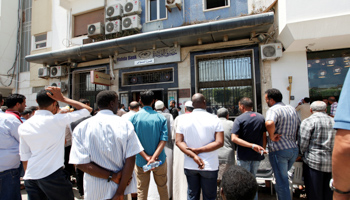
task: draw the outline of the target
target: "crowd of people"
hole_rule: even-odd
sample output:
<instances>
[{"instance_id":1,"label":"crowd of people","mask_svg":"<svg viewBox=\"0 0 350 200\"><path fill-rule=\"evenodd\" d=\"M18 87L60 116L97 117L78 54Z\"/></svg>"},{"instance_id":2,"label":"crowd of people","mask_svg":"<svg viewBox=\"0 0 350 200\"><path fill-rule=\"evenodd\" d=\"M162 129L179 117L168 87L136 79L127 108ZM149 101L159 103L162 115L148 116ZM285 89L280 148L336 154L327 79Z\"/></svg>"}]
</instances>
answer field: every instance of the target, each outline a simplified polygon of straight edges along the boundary
<instances>
[{"instance_id":1,"label":"crowd of people","mask_svg":"<svg viewBox=\"0 0 350 200\"><path fill-rule=\"evenodd\" d=\"M332 199L335 190L334 199L348 199L349 181L343 177L349 177L349 170L340 162L348 163L349 116L343 112L349 111L348 91L343 92L337 114L334 121L337 103L333 96L327 99L331 107L329 115L325 101L315 101L310 104L310 98L304 98L303 103L296 108L282 103L282 93L276 89L268 89L265 93L265 100L269 108L265 117L257 112L253 111L253 101L246 96L237 103L241 114L232 122L229 118L229 111L225 108L218 109L216 116L206 111L207 105L205 97L199 93L193 94L192 99L184 104L185 114L180 114L175 101L171 101L170 111L165 107L164 102L154 99L154 94L150 89L140 92L140 102L132 101L127 109L120 105L116 91L101 91L96 97L98 112L94 113L87 100L75 101L62 95L60 88L49 87L38 93L36 99L38 107L26 108L26 97L19 94L13 94L6 98L7 111L0 113L0 200L21 199L19 178L23 176L25 188L30 199L74 199L71 180L71 171L75 171L79 193L86 199L124 199L126 194L131 194L132 198L142 200L154 197L163 200L173 199L206 200L215 200L218 194L224 199L232 199L243 200L258 199L258 187L256 176L261 160L268 156L276 181L276 190L278 199L291 200L288 173L295 161L302 161L307 199L324 200ZM143 167L159 161L159 165L145 172ZM70 105L75 111L59 108L59 102ZM218 182L221 182L221 191L217 190ZM345 171L335 173L334 168ZM335 141L342 145L335 148ZM0 95L1 106L5 103ZM350 86L350 77L345 80ZM334 182L332 179L332 160ZM334 128L338 129L338 136Z\"/></svg>"}]
</instances>

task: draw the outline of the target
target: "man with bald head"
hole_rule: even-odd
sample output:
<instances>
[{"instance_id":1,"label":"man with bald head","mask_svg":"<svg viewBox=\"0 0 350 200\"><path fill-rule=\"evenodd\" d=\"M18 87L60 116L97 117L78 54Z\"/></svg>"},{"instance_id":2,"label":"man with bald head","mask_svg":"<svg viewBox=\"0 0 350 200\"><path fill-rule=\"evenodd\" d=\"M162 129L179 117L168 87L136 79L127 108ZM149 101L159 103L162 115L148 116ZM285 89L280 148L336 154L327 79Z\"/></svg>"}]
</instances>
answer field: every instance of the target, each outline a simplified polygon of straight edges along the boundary
<instances>
[{"instance_id":1,"label":"man with bald head","mask_svg":"<svg viewBox=\"0 0 350 200\"><path fill-rule=\"evenodd\" d=\"M138 102L134 101L132 101L129 105L129 112L121 116L125 119L128 120L139 111L140 104Z\"/></svg>"},{"instance_id":2,"label":"man with bald head","mask_svg":"<svg viewBox=\"0 0 350 200\"><path fill-rule=\"evenodd\" d=\"M176 144L184 154L186 154L184 165L184 169L188 185L188 199L199 200L200 192L202 191L204 200L212 200L216 199L216 195L218 171L219 162L217 149L223 146L224 142L224 130L220 121L216 116L206 112L206 103L205 98L202 94L198 93L193 95L192 100L194 109L192 113L183 116L181 122L178 126L176 132Z\"/></svg>"},{"instance_id":3,"label":"man with bald head","mask_svg":"<svg viewBox=\"0 0 350 200\"><path fill-rule=\"evenodd\" d=\"M332 192L328 185L332 175L332 155L334 144L335 134L335 130L333 129L334 121L332 117L328 116L326 112L328 106L322 101L316 101L311 104L310 108L311 116L302 121L299 134L299 141L298 143L304 164L303 169L305 186L308 199L312 199L323 200L332 199Z\"/></svg>"}]
</instances>

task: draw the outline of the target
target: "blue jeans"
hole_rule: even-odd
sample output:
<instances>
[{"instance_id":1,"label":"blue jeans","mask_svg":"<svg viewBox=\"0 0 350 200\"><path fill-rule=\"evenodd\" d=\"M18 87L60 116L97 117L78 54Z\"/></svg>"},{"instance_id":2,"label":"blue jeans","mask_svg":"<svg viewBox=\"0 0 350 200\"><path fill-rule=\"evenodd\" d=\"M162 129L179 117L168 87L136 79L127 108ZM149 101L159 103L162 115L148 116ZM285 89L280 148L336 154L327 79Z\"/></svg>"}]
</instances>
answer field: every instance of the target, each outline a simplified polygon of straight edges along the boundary
<instances>
[{"instance_id":1,"label":"blue jeans","mask_svg":"<svg viewBox=\"0 0 350 200\"><path fill-rule=\"evenodd\" d=\"M292 149L287 149L279 151L271 152L269 152L269 158L276 180L276 185L275 187L277 194L279 200L291 200L290 192L289 187L288 172L294 163L298 155L298 148L290 148Z\"/></svg>"},{"instance_id":2,"label":"blue jeans","mask_svg":"<svg viewBox=\"0 0 350 200\"><path fill-rule=\"evenodd\" d=\"M20 185L20 169L18 168L16 169L12 169L1 172L0 173L0 200L10 200L8 199L15 200L21 200Z\"/></svg>"},{"instance_id":3,"label":"blue jeans","mask_svg":"<svg viewBox=\"0 0 350 200\"><path fill-rule=\"evenodd\" d=\"M187 177L188 189L188 193L187 191L188 196L187 199L190 200L199 200L201 191L202 189L203 196L203 200L215 200L217 195L217 184L218 170L214 171L193 170L185 169L184 169L186 177Z\"/></svg>"},{"instance_id":4,"label":"blue jeans","mask_svg":"<svg viewBox=\"0 0 350 200\"><path fill-rule=\"evenodd\" d=\"M25 184L26 190L28 194L28 200L44 200L48 199L53 200L74 200L74 196L71 183L69 180L69 176L66 171L65 171L61 168L56 171L48 176L41 179L35 180L25 180Z\"/></svg>"},{"instance_id":5,"label":"blue jeans","mask_svg":"<svg viewBox=\"0 0 350 200\"><path fill-rule=\"evenodd\" d=\"M237 165L242 167L252 174L253 174L255 178L256 177L256 173L257 173L260 163L260 161L256 161L242 160L237 160ZM256 194L256 195L254 199L254 200L258 200L258 190Z\"/></svg>"}]
</instances>

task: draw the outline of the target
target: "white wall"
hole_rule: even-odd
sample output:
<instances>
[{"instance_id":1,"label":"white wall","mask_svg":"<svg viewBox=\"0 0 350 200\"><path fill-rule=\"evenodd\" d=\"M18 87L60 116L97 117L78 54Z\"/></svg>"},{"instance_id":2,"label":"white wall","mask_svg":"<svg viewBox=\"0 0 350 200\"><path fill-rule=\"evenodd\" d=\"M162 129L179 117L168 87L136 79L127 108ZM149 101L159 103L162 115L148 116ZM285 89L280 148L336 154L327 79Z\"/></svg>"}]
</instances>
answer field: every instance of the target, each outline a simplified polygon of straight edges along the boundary
<instances>
[{"instance_id":1,"label":"white wall","mask_svg":"<svg viewBox=\"0 0 350 200\"><path fill-rule=\"evenodd\" d=\"M286 89L289 85L288 76L293 76L292 91L291 95L295 97L295 99L290 101L290 105L295 106L297 105L299 100L305 97L309 96L309 94L307 64L306 51L300 52L284 52L282 57L277 61L271 61L271 73L272 87L280 90L283 96L283 101L285 104L289 104L288 97L289 99L289 91Z\"/></svg>"},{"instance_id":2,"label":"white wall","mask_svg":"<svg viewBox=\"0 0 350 200\"><path fill-rule=\"evenodd\" d=\"M0 76L1 80L0 83L0 87L5 87L1 82L6 85L10 83L10 79L2 75L6 75L8 70L11 68L15 60L16 49L17 33L18 5L18 1L13 1L5 0L0 2L1 6L0 7L0 36L1 40L0 45ZM14 80L10 87L14 87Z\"/></svg>"},{"instance_id":3,"label":"white wall","mask_svg":"<svg viewBox=\"0 0 350 200\"><path fill-rule=\"evenodd\" d=\"M70 37L71 35L69 31L71 30L71 27L69 27L68 19L70 19L69 14L69 10L64 9L63 7L59 6L60 2L60 0L52 0L52 50L57 50L66 48L69 44Z\"/></svg>"},{"instance_id":4,"label":"white wall","mask_svg":"<svg viewBox=\"0 0 350 200\"><path fill-rule=\"evenodd\" d=\"M270 6L274 1L275 0L248 0L248 14L251 14L253 12L264 10Z\"/></svg>"}]
</instances>

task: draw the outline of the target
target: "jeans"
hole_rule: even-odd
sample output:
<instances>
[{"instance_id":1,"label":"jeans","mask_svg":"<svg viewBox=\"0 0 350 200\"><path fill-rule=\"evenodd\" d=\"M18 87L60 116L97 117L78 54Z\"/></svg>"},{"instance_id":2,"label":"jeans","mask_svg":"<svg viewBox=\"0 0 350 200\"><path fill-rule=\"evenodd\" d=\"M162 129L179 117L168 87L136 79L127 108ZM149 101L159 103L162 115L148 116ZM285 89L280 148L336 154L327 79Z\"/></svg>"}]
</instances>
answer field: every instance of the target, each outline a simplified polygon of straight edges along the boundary
<instances>
[{"instance_id":1,"label":"jeans","mask_svg":"<svg viewBox=\"0 0 350 200\"><path fill-rule=\"evenodd\" d=\"M74 200L74 196L71 183L69 180L69 176L66 171L65 171L61 168L59 169L48 176L41 179L35 180L25 180L25 184L26 190L28 194L28 200L44 200L48 199L53 200Z\"/></svg>"},{"instance_id":2,"label":"jeans","mask_svg":"<svg viewBox=\"0 0 350 200\"><path fill-rule=\"evenodd\" d=\"M276 185L275 187L277 194L279 200L291 200L291 197L289 187L288 172L294 163L298 155L298 148L290 148L292 149L288 149L272 152L269 153L269 158L276 180Z\"/></svg>"},{"instance_id":3,"label":"jeans","mask_svg":"<svg viewBox=\"0 0 350 200\"><path fill-rule=\"evenodd\" d=\"M1 172L0 173L0 200L21 200L20 185L20 169L18 168L16 169L12 169Z\"/></svg>"},{"instance_id":4,"label":"jeans","mask_svg":"<svg viewBox=\"0 0 350 200\"><path fill-rule=\"evenodd\" d=\"M242 160L237 160L237 165L242 167L254 175L255 178L256 176L256 174L258 170L260 163L260 161L256 161ZM258 200L258 190L254 199L254 200Z\"/></svg>"},{"instance_id":5,"label":"jeans","mask_svg":"<svg viewBox=\"0 0 350 200\"><path fill-rule=\"evenodd\" d=\"M320 171L310 168L307 164L303 163L303 170L304 180L307 198L309 200L332 200L333 194L332 190L330 189L329 184L332 174L331 172L324 172Z\"/></svg>"},{"instance_id":6,"label":"jeans","mask_svg":"<svg viewBox=\"0 0 350 200\"><path fill-rule=\"evenodd\" d=\"M188 189L187 194L188 192L187 200L199 200L200 196L201 188L202 190L203 196L203 200L215 200L217 195L217 184L218 170L214 171L210 171L194 170L184 169L186 177L187 177Z\"/></svg>"}]
</instances>

